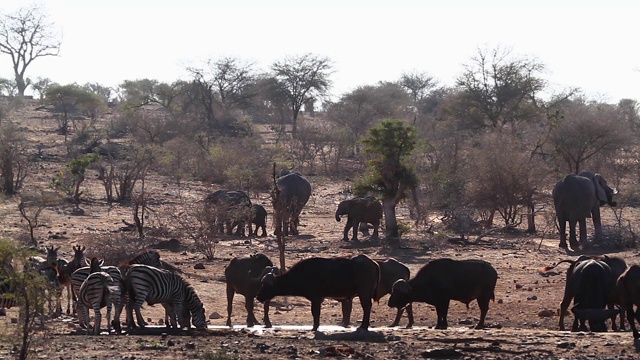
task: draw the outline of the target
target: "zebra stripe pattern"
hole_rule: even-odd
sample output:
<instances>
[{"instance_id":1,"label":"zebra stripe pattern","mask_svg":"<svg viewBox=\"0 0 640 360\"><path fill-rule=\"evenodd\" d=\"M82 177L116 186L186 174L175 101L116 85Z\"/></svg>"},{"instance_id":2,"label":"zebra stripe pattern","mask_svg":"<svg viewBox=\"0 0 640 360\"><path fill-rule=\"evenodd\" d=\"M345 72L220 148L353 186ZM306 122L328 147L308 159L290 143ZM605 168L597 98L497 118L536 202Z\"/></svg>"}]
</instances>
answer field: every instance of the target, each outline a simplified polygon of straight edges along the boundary
<instances>
[{"instance_id":1,"label":"zebra stripe pattern","mask_svg":"<svg viewBox=\"0 0 640 360\"><path fill-rule=\"evenodd\" d=\"M116 286L112 277L107 272L94 272L88 276L81 286L79 294L79 302L85 306L83 308L85 320L89 318L88 308L93 308L95 315L95 319L94 323L93 334L98 335L100 332L101 318L101 308L107 306L107 317L108 331L111 331L111 320L112 300L120 297L120 288Z\"/></svg>"},{"instance_id":2,"label":"zebra stripe pattern","mask_svg":"<svg viewBox=\"0 0 640 360\"><path fill-rule=\"evenodd\" d=\"M125 277L125 285L129 298L129 306L127 310L127 320L129 327L134 326L132 310L135 310L139 327L144 327L144 320L141 314L141 306L145 301L150 305L158 303L167 305L173 310L173 314L177 316L181 328L190 327L189 314L192 319L194 326L198 329L206 329L206 322L203 305L192 286L185 281L178 275L168 271L145 265L131 265ZM175 327L175 320L172 315L171 325Z\"/></svg>"},{"instance_id":3,"label":"zebra stripe pattern","mask_svg":"<svg viewBox=\"0 0 640 360\"><path fill-rule=\"evenodd\" d=\"M113 321L113 326L117 332L120 332L120 317L123 307L126 302L125 297L123 279L119 268L114 266L102 266L101 271L109 274L114 282L114 286L118 286L121 290L119 296L112 296L112 301L115 306L115 311ZM78 299L80 295L80 289L85 280L90 276L90 267L86 266L77 270L72 274L71 279L72 288L74 299ZM87 327L89 319L85 317L87 310L82 302L78 300L77 307L77 313L80 327L84 328Z\"/></svg>"},{"instance_id":4,"label":"zebra stripe pattern","mask_svg":"<svg viewBox=\"0 0 640 360\"><path fill-rule=\"evenodd\" d=\"M15 294L15 289L13 289L9 281L5 281L0 284L0 308L7 309L18 305L17 298L17 294Z\"/></svg>"}]
</instances>

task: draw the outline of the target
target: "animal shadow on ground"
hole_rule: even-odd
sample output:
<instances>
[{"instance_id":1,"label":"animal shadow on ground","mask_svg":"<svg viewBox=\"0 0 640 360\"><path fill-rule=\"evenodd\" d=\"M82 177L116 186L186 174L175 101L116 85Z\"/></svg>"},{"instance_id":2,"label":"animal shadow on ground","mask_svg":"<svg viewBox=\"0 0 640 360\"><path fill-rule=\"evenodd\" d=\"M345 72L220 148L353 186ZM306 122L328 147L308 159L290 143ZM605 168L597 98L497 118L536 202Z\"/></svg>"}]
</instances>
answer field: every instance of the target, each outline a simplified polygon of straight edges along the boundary
<instances>
[{"instance_id":1,"label":"animal shadow on ground","mask_svg":"<svg viewBox=\"0 0 640 360\"><path fill-rule=\"evenodd\" d=\"M356 330L351 332L339 332L326 334L326 333L317 330L314 334L314 339L317 340L349 341L374 342L379 343L386 342L385 334L373 331Z\"/></svg>"}]
</instances>

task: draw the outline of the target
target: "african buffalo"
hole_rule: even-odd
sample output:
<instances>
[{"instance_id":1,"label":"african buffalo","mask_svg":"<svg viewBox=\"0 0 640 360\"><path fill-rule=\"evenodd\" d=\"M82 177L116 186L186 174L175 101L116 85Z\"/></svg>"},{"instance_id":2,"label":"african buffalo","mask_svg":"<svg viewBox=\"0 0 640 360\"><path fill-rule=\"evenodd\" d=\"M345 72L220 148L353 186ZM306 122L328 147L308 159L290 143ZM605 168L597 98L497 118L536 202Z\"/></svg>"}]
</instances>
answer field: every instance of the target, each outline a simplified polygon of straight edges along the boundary
<instances>
[{"instance_id":1,"label":"african buffalo","mask_svg":"<svg viewBox=\"0 0 640 360\"><path fill-rule=\"evenodd\" d=\"M564 322L564 316L575 295L575 286L572 278L575 268L580 262L592 259L602 261L608 265L610 269L611 280L615 283L618 278L627 268L625 260L619 257L613 257L606 255L581 255L575 260L563 260L551 266L546 266L542 268L542 272L546 272L556 267L562 263L569 263L570 265L566 272L566 277L564 294L563 299L560 305L559 316L559 330L565 331ZM612 311L616 305L622 305L620 297L618 287L612 287L608 296L607 306ZM620 313L620 330L625 330L624 319L624 306ZM618 329L616 322L616 314L611 317L612 323L612 328L614 331Z\"/></svg>"},{"instance_id":2,"label":"african buffalo","mask_svg":"<svg viewBox=\"0 0 640 360\"><path fill-rule=\"evenodd\" d=\"M350 312L352 299L357 296L360 300L364 315L359 329L369 329L372 300L377 297L376 293L380 280L380 266L366 255L358 255L350 258L323 258L315 257L302 260L295 264L283 275L267 274L262 278L262 286L257 295L257 299L261 302L266 302L277 296L301 296L311 301L311 310L313 318L313 331L317 330L319 326L321 305L325 298L331 298L342 302L343 320L348 319L346 312Z\"/></svg>"},{"instance_id":3,"label":"african buffalo","mask_svg":"<svg viewBox=\"0 0 640 360\"><path fill-rule=\"evenodd\" d=\"M391 295L388 302L389 307L403 308L413 302L424 302L435 306L437 314L437 322L436 329L447 329L447 316L450 300L459 301L467 305L473 300L477 300L481 312L479 321L475 328L478 329L483 328L490 300L495 300L494 292L498 276L496 270L488 262L481 260L456 260L444 258L431 261L422 267L418 272L415 277L409 280L399 279L393 285Z\"/></svg>"}]
</instances>

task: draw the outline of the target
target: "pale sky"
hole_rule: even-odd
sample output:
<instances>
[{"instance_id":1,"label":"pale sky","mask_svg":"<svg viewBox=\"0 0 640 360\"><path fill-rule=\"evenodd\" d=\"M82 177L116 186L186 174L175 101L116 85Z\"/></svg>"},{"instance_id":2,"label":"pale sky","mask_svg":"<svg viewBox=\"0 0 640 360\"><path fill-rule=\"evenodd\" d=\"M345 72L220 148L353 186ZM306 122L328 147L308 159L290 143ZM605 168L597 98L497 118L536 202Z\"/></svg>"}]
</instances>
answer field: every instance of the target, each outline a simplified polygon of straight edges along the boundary
<instances>
[{"instance_id":1,"label":"pale sky","mask_svg":"<svg viewBox=\"0 0 640 360\"><path fill-rule=\"evenodd\" d=\"M28 78L47 77L61 84L95 82L114 87L124 80L148 78L166 82L189 78L184 67L201 65L207 59L234 57L255 63L257 68L266 71L273 62L286 57L310 53L331 58L334 66L332 94L337 97L359 86L397 80L403 72L426 72L445 85L451 85L478 49L511 48L515 54L537 59L546 66L545 78L554 88L579 87L589 98L614 103L623 98L640 99L640 2L628 0L588 1L539 0L535 1L499 0L410 0L378 1L320 0L312 2L303 0L176 0L172 1L120 0L97 1L79 0L49 0L40 2L62 36L61 56L36 59L27 71ZM22 0L3 0L0 4L0 13L12 12L29 3ZM10 57L0 53L0 77L13 78Z\"/></svg>"}]
</instances>

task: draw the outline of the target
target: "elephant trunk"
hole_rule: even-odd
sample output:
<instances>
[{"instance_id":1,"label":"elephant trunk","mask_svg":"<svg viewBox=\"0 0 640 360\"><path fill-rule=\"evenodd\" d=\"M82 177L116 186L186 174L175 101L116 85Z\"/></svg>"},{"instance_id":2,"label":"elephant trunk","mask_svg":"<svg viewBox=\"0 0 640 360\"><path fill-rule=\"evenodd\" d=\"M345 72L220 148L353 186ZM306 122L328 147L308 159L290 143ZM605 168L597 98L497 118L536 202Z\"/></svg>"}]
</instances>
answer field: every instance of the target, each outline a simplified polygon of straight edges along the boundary
<instances>
[{"instance_id":1,"label":"elephant trunk","mask_svg":"<svg viewBox=\"0 0 640 360\"><path fill-rule=\"evenodd\" d=\"M338 212L337 211L335 217L337 222L340 222L341 220L340 215L342 215Z\"/></svg>"}]
</instances>

